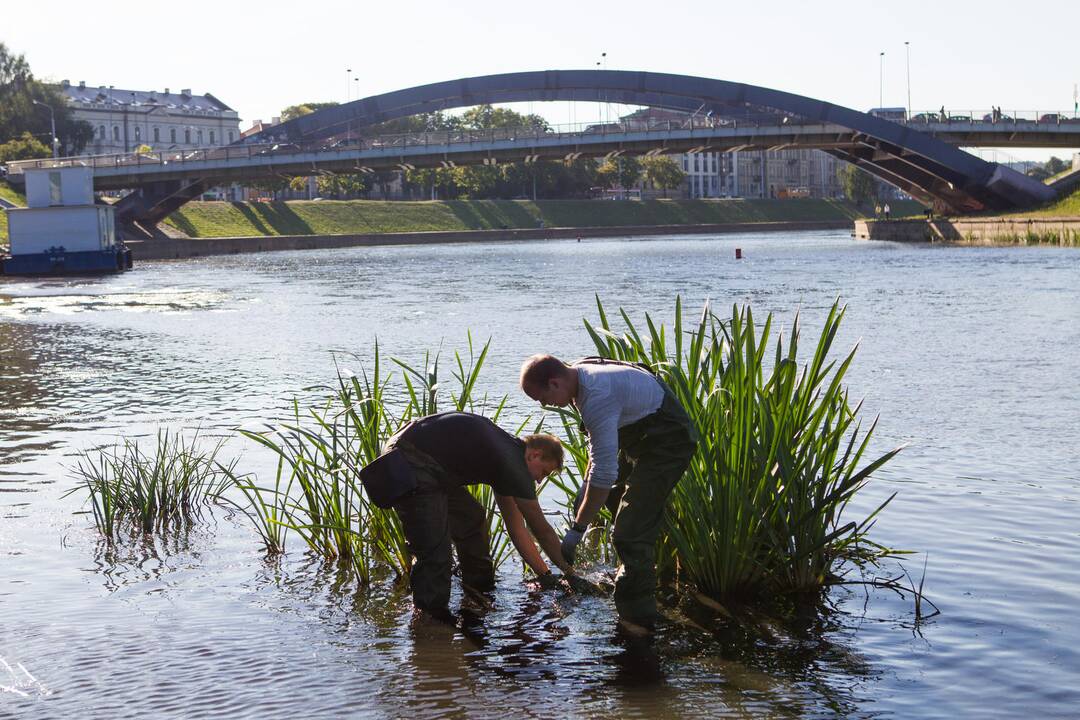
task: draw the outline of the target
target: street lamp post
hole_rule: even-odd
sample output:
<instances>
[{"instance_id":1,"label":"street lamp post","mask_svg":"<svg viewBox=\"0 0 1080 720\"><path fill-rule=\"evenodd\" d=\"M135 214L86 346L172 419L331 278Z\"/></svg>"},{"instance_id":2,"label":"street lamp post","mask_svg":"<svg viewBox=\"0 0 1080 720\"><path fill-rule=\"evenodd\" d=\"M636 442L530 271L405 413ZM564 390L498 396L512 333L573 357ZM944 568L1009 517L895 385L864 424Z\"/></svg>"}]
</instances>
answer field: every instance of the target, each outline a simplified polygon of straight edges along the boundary
<instances>
[{"instance_id":1,"label":"street lamp post","mask_svg":"<svg viewBox=\"0 0 1080 720\"><path fill-rule=\"evenodd\" d=\"M910 72L910 45L909 41L905 41L906 60L907 80L907 110L908 118L910 119L912 110L911 97Z\"/></svg>"},{"instance_id":2,"label":"street lamp post","mask_svg":"<svg viewBox=\"0 0 1080 720\"><path fill-rule=\"evenodd\" d=\"M884 69L885 56L885 52L881 51L879 55L879 108L884 108L883 97Z\"/></svg>"},{"instance_id":3,"label":"street lamp post","mask_svg":"<svg viewBox=\"0 0 1080 720\"><path fill-rule=\"evenodd\" d=\"M33 104L44 107L48 110L50 115L51 137L52 157L54 158L58 157L57 142L54 111L51 105L36 100L32 100Z\"/></svg>"}]
</instances>

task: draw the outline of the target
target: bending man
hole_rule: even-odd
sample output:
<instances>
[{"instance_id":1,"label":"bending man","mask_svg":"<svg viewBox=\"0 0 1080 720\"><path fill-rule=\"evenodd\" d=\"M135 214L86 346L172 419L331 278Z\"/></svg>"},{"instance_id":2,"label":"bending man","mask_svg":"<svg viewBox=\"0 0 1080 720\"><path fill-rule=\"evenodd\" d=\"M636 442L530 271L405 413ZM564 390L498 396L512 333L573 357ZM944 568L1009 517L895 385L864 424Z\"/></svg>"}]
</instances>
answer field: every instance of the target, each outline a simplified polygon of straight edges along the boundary
<instances>
[{"instance_id":1,"label":"bending man","mask_svg":"<svg viewBox=\"0 0 1080 720\"><path fill-rule=\"evenodd\" d=\"M390 439L380 457L360 471L369 498L381 507L392 507L399 515L410 550L415 557L410 576L414 606L444 620L450 617L451 542L457 551L464 590L483 593L494 588L495 574L489 548L488 521L485 508L467 492L465 485L480 483L491 485L508 534L518 552L546 588L557 583L530 537L530 530L553 563L569 576L573 566L562 558L559 538L548 523L537 500L536 483L562 467L563 449L558 439L548 435L531 435L520 441L484 417L464 412L445 412L411 422Z\"/></svg>"},{"instance_id":2,"label":"bending man","mask_svg":"<svg viewBox=\"0 0 1080 720\"><path fill-rule=\"evenodd\" d=\"M589 465L584 485L575 502L575 517L561 544L563 554L570 562L587 528L605 503L614 517L613 542L621 564L616 577L615 601L622 625L636 634L651 631L656 619L655 584L655 547L667 499L687 468L696 446L696 434L686 413L665 383L638 365L592 357L569 366L550 355L534 355L523 364L520 379L521 389L531 398L545 405L562 407L573 404L581 416L588 437Z\"/></svg>"}]
</instances>

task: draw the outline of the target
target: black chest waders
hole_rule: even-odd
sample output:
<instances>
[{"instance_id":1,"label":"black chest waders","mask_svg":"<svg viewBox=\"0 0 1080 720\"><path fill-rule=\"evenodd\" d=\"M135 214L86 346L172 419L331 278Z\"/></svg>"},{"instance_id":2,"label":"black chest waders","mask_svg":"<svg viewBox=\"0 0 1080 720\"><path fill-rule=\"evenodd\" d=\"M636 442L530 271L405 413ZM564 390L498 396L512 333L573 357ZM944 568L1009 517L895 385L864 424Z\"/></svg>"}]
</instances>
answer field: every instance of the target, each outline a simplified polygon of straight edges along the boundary
<instances>
[{"instance_id":1,"label":"black chest waders","mask_svg":"<svg viewBox=\"0 0 1080 720\"><path fill-rule=\"evenodd\" d=\"M391 504L400 519L410 553L416 558L410 573L410 583L415 607L439 615L447 610L450 596L452 565L451 545L456 550L463 587L485 593L495 587L494 565L490 554L486 511L464 486L432 457L405 440L398 439L399 433L388 445L388 449L379 460L394 455L399 459L386 464L386 474L399 471L403 462L412 478L412 489L398 494Z\"/></svg>"}]
</instances>

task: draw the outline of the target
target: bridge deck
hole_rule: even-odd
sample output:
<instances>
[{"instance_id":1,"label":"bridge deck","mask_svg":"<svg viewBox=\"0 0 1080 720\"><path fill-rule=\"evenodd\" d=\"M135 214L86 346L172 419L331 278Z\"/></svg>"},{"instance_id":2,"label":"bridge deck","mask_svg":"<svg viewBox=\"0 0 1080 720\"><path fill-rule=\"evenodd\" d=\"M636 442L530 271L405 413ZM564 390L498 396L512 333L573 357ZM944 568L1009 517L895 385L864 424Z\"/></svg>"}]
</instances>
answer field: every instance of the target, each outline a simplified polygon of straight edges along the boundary
<instances>
[{"instance_id":1,"label":"bridge deck","mask_svg":"<svg viewBox=\"0 0 1080 720\"><path fill-rule=\"evenodd\" d=\"M642 155L676 152L723 152L786 148L847 149L861 146L865 138L848 128L836 124L801 123L785 117L774 125L693 119L682 123L668 122L646 126L618 123L594 125L581 132L555 132L518 128L478 131L446 131L360 138L306 147L293 144L239 145L179 151L135 153L8 162L9 177L16 182L25 169L72 166L93 167L96 190L120 189L155 181L207 178L223 181L280 175L309 175L327 172L337 173L510 162L602 156L611 153ZM1080 120L1050 123L1025 121L995 122L911 122L908 130L928 134L953 145L1005 147L1013 146L1080 147Z\"/></svg>"}]
</instances>

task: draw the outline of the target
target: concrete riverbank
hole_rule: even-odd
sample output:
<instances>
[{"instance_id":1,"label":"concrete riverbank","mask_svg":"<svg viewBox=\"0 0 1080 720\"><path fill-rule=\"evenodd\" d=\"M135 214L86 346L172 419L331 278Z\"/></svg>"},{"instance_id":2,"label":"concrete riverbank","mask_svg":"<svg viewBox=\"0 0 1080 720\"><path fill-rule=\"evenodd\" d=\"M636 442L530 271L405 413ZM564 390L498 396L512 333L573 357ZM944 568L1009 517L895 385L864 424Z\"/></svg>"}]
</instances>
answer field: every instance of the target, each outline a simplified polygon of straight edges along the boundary
<instances>
[{"instance_id":1,"label":"concrete riverbank","mask_svg":"<svg viewBox=\"0 0 1080 720\"><path fill-rule=\"evenodd\" d=\"M1080 217L979 217L975 218L953 218L890 220L856 220L854 224L854 236L861 239L907 242L936 242L973 245L1035 245L1042 244L1072 246L1080 246Z\"/></svg>"},{"instance_id":2,"label":"concrete riverbank","mask_svg":"<svg viewBox=\"0 0 1080 720\"><path fill-rule=\"evenodd\" d=\"M389 245L482 242L505 242L535 240L638 236L794 231L844 229L851 228L851 220L829 220L825 221L797 221L601 227L515 229L317 235L282 235L249 237L179 238L127 241L136 261L176 259L204 256L287 250L299 250Z\"/></svg>"}]
</instances>

